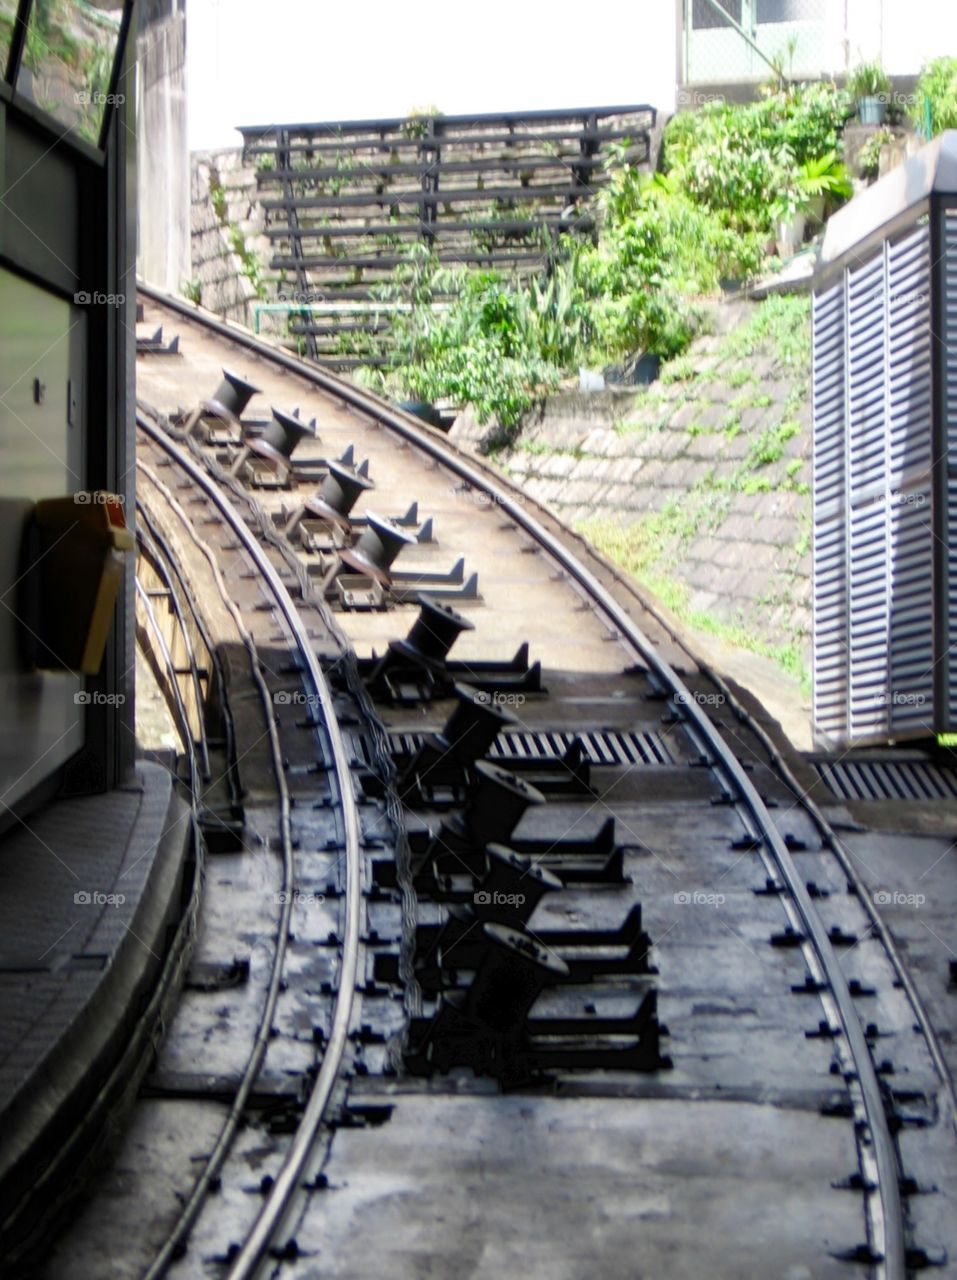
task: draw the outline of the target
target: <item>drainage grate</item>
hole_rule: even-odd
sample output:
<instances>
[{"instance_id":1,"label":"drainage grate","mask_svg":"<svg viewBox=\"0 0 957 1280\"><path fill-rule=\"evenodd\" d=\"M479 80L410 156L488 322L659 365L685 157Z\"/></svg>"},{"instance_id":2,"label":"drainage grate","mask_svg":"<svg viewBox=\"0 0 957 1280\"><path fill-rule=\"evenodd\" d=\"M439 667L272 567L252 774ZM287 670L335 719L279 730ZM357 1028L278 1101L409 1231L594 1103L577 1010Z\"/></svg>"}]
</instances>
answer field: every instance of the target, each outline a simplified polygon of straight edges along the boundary
<instances>
[{"instance_id":1,"label":"drainage grate","mask_svg":"<svg viewBox=\"0 0 957 1280\"><path fill-rule=\"evenodd\" d=\"M676 762L663 738L658 733L626 732L515 732L501 733L489 750L489 758L502 761L535 760L545 757L562 757L576 739L581 742L585 758L590 764L598 766L670 765ZM390 736L393 753L412 755L422 742L422 734L397 733Z\"/></svg>"},{"instance_id":2,"label":"drainage grate","mask_svg":"<svg viewBox=\"0 0 957 1280\"><path fill-rule=\"evenodd\" d=\"M847 800L920 800L957 798L957 774L926 760L903 758L856 760L846 758L838 762L815 762L814 768L836 797Z\"/></svg>"}]
</instances>

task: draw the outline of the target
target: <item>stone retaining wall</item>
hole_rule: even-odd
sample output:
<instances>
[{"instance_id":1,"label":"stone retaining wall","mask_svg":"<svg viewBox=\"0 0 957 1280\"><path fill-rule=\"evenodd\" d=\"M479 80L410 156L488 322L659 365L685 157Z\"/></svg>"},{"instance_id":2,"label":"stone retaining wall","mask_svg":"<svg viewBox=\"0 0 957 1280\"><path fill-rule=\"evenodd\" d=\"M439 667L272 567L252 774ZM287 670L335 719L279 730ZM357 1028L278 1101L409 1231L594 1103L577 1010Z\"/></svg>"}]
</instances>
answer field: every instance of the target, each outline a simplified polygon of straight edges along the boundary
<instances>
[{"instance_id":1,"label":"stone retaining wall","mask_svg":"<svg viewBox=\"0 0 957 1280\"><path fill-rule=\"evenodd\" d=\"M696 340L688 354L663 367L661 380L648 388L555 395L512 444L491 454L510 476L657 591L674 610L694 626L709 619L754 647L782 654L791 670L808 658L810 629L810 471L809 322L807 298L724 305L713 312L713 332ZM466 413L455 422L453 438L485 451L490 435Z\"/></svg>"}]
</instances>

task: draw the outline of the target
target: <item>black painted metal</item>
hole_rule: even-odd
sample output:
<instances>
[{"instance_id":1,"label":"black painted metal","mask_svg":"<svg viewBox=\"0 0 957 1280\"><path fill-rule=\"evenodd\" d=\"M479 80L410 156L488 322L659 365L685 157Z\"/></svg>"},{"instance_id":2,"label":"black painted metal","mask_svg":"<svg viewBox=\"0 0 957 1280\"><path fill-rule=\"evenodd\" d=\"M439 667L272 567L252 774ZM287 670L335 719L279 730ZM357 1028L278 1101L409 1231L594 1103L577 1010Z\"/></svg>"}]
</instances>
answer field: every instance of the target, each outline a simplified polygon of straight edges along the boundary
<instances>
[{"instance_id":1,"label":"black painted metal","mask_svg":"<svg viewBox=\"0 0 957 1280\"><path fill-rule=\"evenodd\" d=\"M350 514L362 492L374 488L374 484L367 474L353 464L340 460L328 463L328 473L317 494L305 501L306 512L342 528L348 528Z\"/></svg>"},{"instance_id":2,"label":"black painted metal","mask_svg":"<svg viewBox=\"0 0 957 1280\"><path fill-rule=\"evenodd\" d=\"M252 397L259 392L259 388L224 367L222 381L207 404L212 411L218 410L224 412L227 417L238 422Z\"/></svg>"},{"instance_id":3,"label":"black painted metal","mask_svg":"<svg viewBox=\"0 0 957 1280\"><path fill-rule=\"evenodd\" d=\"M648 163L656 112L645 104L476 116L435 116L242 128L245 158L259 163L258 182L266 219L264 233L276 246L270 266L296 280L293 296L283 281L279 293L303 305L291 309L288 332L300 338L308 355L346 368L344 363L381 363L390 342L377 308L338 309L359 283L367 289L405 260L397 248L417 241L431 247L441 261L528 272L542 266L547 247L567 231L592 229L588 203L607 180L608 146L624 146L631 164Z\"/></svg>"}]
</instances>

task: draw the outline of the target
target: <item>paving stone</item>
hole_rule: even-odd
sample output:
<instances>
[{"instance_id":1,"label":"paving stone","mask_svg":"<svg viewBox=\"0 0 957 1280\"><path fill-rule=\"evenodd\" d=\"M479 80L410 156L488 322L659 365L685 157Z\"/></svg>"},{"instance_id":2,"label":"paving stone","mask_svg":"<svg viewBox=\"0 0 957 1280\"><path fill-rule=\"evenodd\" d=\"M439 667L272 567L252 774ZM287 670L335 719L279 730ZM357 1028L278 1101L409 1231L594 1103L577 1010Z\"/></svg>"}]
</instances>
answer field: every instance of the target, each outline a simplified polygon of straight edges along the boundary
<instances>
[{"instance_id":1,"label":"paving stone","mask_svg":"<svg viewBox=\"0 0 957 1280\"><path fill-rule=\"evenodd\" d=\"M541 502L546 503L556 497L558 492L558 483L539 477L534 477L527 482L524 487L526 492L532 497Z\"/></svg>"},{"instance_id":2,"label":"paving stone","mask_svg":"<svg viewBox=\"0 0 957 1280\"><path fill-rule=\"evenodd\" d=\"M538 474L544 478L555 479L565 479L575 470L579 460L574 454L554 454L544 456L539 464Z\"/></svg>"},{"instance_id":3,"label":"paving stone","mask_svg":"<svg viewBox=\"0 0 957 1280\"><path fill-rule=\"evenodd\" d=\"M608 487L601 495L600 500L602 505L626 509L641 505L641 491L628 484L616 483Z\"/></svg>"},{"instance_id":4,"label":"paving stone","mask_svg":"<svg viewBox=\"0 0 957 1280\"><path fill-rule=\"evenodd\" d=\"M726 440L722 433L710 432L693 437L689 442L686 456L712 462L712 464L722 456Z\"/></svg>"},{"instance_id":5,"label":"paving stone","mask_svg":"<svg viewBox=\"0 0 957 1280\"><path fill-rule=\"evenodd\" d=\"M575 465L565 478L575 480L586 480L608 482L613 474L615 464L614 460L589 456L584 458L579 457L575 458Z\"/></svg>"},{"instance_id":6,"label":"paving stone","mask_svg":"<svg viewBox=\"0 0 957 1280\"><path fill-rule=\"evenodd\" d=\"M728 414L727 406L719 403L711 403L699 411L696 421L700 426L710 429L718 429L724 427Z\"/></svg>"},{"instance_id":7,"label":"paving stone","mask_svg":"<svg viewBox=\"0 0 957 1280\"><path fill-rule=\"evenodd\" d=\"M605 428L596 428L585 437L582 446L584 452L596 454L605 457L616 457L623 456L629 452L625 438L618 432Z\"/></svg>"},{"instance_id":8,"label":"paving stone","mask_svg":"<svg viewBox=\"0 0 957 1280\"><path fill-rule=\"evenodd\" d=\"M593 481L580 481L572 480L564 483L555 492L555 500L564 505L571 505L575 506L594 502L603 486Z\"/></svg>"},{"instance_id":9,"label":"paving stone","mask_svg":"<svg viewBox=\"0 0 957 1280\"><path fill-rule=\"evenodd\" d=\"M521 452L518 452L507 455L504 463L507 473L514 477L523 477L530 473L531 469L531 459L529 455Z\"/></svg>"},{"instance_id":10,"label":"paving stone","mask_svg":"<svg viewBox=\"0 0 957 1280\"><path fill-rule=\"evenodd\" d=\"M714 470L713 464L705 461L683 458L663 466L661 476L662 482L670 487L679 488L690 490L707 475Z\"/></svg>"},{"instance_id":11,"label":"paving stone","mask_svg":"<svg viewBox=\"0 0 957 1280\"><path fill-rule=\"evenodd\" d=\"M622 483L633 483L646 466L645 459L629 457L621 460L617 460L610 464L614 470L614 474Z\"/></svg>"},{"instance_id":12,"label":"paving stone","mask_svg":"<svg viewBox=\"0 0 957 1280\"><path fill-rule=\"evenodd\" d=\"M592 423L578 419L550 419L543 423L527 438L548 443L553 447L567 448L572 449L581 447L592 428Z\"/></svg>"},{"instance_id":13,"label":"paving stone","mask_svg":"<svg viewBox=\"0 0 957 1280\"><path fill-rule=\"evenodd\" d=\"M683 430L690 426L698 420L700 410L696 404L689 400L682 404L668 420L668 429L672 431Z\"/></svg>"}]
</instances>

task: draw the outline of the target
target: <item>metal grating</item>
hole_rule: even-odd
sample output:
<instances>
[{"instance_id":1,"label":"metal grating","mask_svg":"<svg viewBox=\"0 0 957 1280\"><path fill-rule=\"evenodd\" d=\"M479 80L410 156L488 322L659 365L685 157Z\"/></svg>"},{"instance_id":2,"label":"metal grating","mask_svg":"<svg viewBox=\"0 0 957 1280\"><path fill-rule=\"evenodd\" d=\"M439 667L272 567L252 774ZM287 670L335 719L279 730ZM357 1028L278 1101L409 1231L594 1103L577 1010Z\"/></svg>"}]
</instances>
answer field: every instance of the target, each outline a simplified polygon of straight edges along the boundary
<instances>
[{"instance_id":1,"label":"metal grating","mask_svg":"<svg viewBox=\"0 0 957 1280\"><path fill-rule=\"evenodd\" d=\"M591 765L617 767L671 765L676 761L661 735L653 732L531 732L513 731L499 735L489 752L489 759L504 761L562 757L576 739L582 744L584 757ZM397 733L389 735L394 753L412 755L423 742L423 734Z\"/></svg>"},{"instance_id":2,"label":"metal grating","mask_svg":"<svg viewBox=\"0 0 957 1280\"><path fill-rule=\"evenodd\" d=\"M928 760L893 758L874 760L854 760L846 758L835 762L819 761L814 764L815 770L834 795L843 800L875 801L888 800L911 800L915 801L957 798L957 771L942 768Z\"/></svg>"},{"instance_id":3,"label":"metal grating","mask_svg":"<svg viewBox=\"0 0 957 1280\"><path fill-rule=\"evenodd\" d=\"M931 736L934 732L934 637L929 615L933 607L934 541L931 471L933 444L930 227L925 220L886 240L867 258L854 257L836 282L814 298L814 715L816 730L834 741L873 741L890 738Z\"/></svg>"},{"instance_id":4,"label":"metal grating","mask_svg":"<svg viewBox=\"0 0 957 1280\"><path fill-rule=\"evenodd\" d=\"M957 363L952 354L957 348L957 208L944 208L941 220L940 306L941 328L939 350L945 357L940 362L940 380L942 384L943 415L941 453L946 460L947 507L946 520L939 521L941 529L946 531L942 592L947 594L939 610L943 614L945 655L941 665L946 687L942 696L948 719L948 730L957 722L957 599L957 484Z\"/></svg>"}]
</instances>

